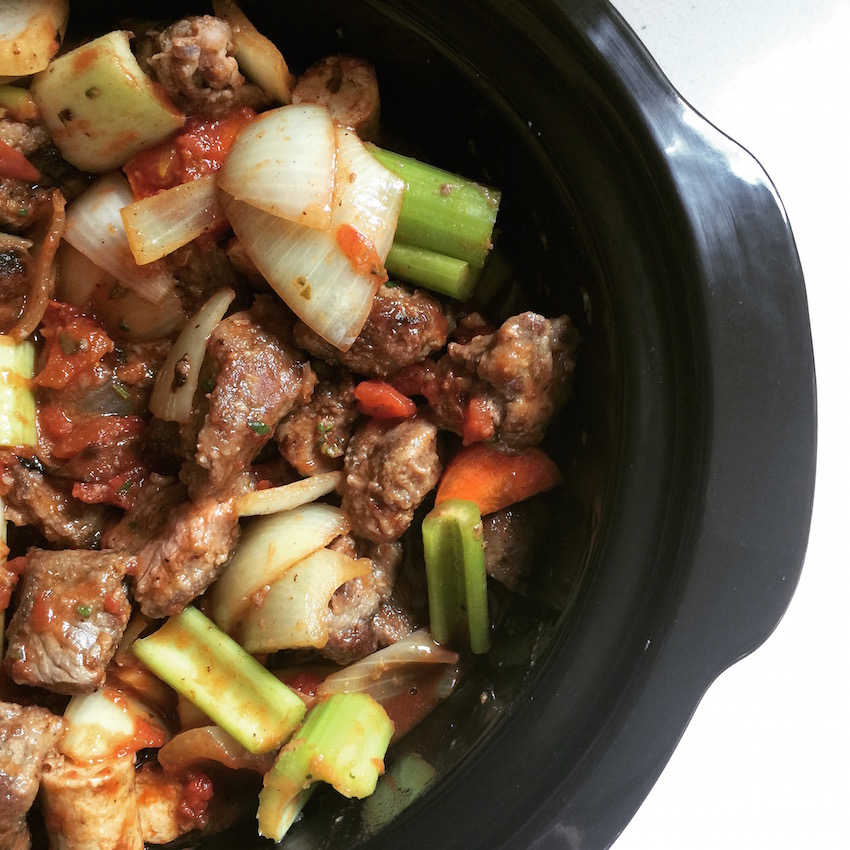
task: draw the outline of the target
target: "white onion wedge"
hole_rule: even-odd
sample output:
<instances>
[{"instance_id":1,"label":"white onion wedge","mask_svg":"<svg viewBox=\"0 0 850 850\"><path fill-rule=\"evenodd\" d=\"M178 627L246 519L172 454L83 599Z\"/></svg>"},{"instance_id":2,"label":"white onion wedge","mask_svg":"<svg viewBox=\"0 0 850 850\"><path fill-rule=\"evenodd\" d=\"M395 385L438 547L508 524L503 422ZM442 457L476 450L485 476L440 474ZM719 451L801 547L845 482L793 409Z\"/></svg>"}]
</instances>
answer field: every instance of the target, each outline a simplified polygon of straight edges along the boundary
<instances>
[{"instance_id":1,"label":"white onion wedge","mask_svg":"<svg viewBox=\"0 0 850 850\"><path fill-rule=\"evenodd\" d=\"M336 148L334 126L327 109L313 104L289 105L267 111L252 121L240 132L218 174L218 184L228 195L275 216L313 228L327 229L331 221L331 205L333 200Z\"/></svg>"},{"instance_id":2,"label":"white onion wedge","mask_svg":"<svg viewBox=\"0 0 850 850\"><path fill-rule=\"evenodd\" d=\"M215 15L228 23L232 30L237 62L245 75L279 103L288 104L291 99L291 90L294 83L294 78L283 56L274 44L257 30L233 0L213 0L213 10Z\"/></svg>"},{"instance_id":3,"label":"white onion wedge","mask_svg":"<svg viewBox=\"0 0 850 850\"><path fill-rule=\"evenodd\" d=\"M299 318L327 341L343 351L351 346L365 323L378 287L385 278L382 265L391 246L404 193L404 182L375 160L352 132L338 129L337 177L332 225L329 231L321 231L284 220L223 194L222 201L228 219L247 254L264 277ZM344 251L340 235L344 229L355 235L360 245L358 256L352 256L350 248Z\"/></svg>"},{"instance_id":4,"label":"white onion wedge","mask_svg":"<svg viewBox=\"0 0 850 850\"><path fill-rule=\"evenodd\" d=\"M320 549L292 566L266 593L261 607L251 609L242 623L238 640L249 653L264 653L289 648L321 648L327 643L329 631L329 602L335 591L349 580L369 573L372 565L368 559L354 559L344 553L328 549Z\"/></svg>"},{"instance_id":5,"label":"white onion wedge","mask_svg":"<svg viewBox=\"0 0 850 850\"><path fill-rule=\"evenodd\" d=\"M134 342L144 342L171 338L186 326L186 317L180 297L173 289L158 303L154 304L139 296L131 290L118 287L112 277L100 283L94 296L94 308L112 338Z\"/></svg>"},{"instance_id":6,"label":"white onion wedge","mask_svg":"<svg viewBox=\"0 0 850 850\"><path fill-rule=\"evenodd\" d=\"M401 669L423 664L441 664L453 666L458 663L459 654L435 643L427 629L419 629L400 641L377 651L325 678L317 691L317 697L324 697L334 693L347 693L358 692L367 693L380 703L409 688L409 679L421 675L413 670L408 677Z\"/></svg>"},{"instance_id":7,"label":"white onion wedge","mask_svg":"<svg viewBox=\"0 0 850 850\"><path fill-rule=\"evenodd\" d=\"M151 707L128 692L107 686L92 693L73 696L67 706L64 713L65 731L60 747L63 753L79 763L112 758L126 752L132 752L143 748L162 745L169 737L164 720Z\"/></svg>"},{"instance_id":8,"label":"white onion wedge","mask_svg":"<svg viewBox=\"0 0 850 850\"><path fill-rule=\"evenodd\" d=\"M296 509L258 518L244 528L234 555L211 589L211 615L214 622L225 632L232 633L244 614L261 601L262 593L296 563L349 530L348 523L338 509L324 503L311 503Z\"/></svg>"},{"instance_id":9,"label":"white onion wedge","mask_svg":"<svg viewBox=\"0 0 850 850\"><path fill-rule=\"evenodd\" d=\"M187 323L172 346L164 362L157 373L149 403L150 411L160 419L182 423L188 422L191 415L191 408L206 350L207 341L215 328L224 316L235 296L234 290L223 288L210 297ZM178 381L176 371L178 364L183 364L184 368Z\"/></svg>"},{"instance_id":10,"label":"white onion wedge","mask_svg":"<svg viewBox=\"0 0 850 850\"><path fill-rule=\"evenodd\" d=\"M173 187L132 203L122 209L121 214L132 253L137 264L144 265L168 255L212 228L224 220L224 214L219 201L214 174L208 174Z\"/></svg>"},{"instance_id":11,"label":"white onion wedge","mask_svg":"<svg viewBox=\"0 0 850 850\"><path fill-rule=\"evenodd\" d=\"M238 516L267 515L290 510L312 502L334 491L342 480L342 471L332 471L311 476L285 485L240 494L235 500L235 506Z\"/></svg>"},{"instance_id":12,"label":"white onion wedge","mask_svg":"<svg viewBox=\"0 0 850 850\"><path fill-rule=\"evenodd\" d=\"M132 254L120 210L135 201L127 179L119 172L110 172L97 180L69 206L66 213L65 240L126 287L146 299L155 303L162 300L174 287L174 277L158 262L139 267Z\"/></svg>"},{"instance_id":13,"label":"white onion wedge","mask_svg":"<svg viewBox=\"0 0 850 850\"><path fill-rule=\"evenodd\" d=\"M57 252L57 268L56 295L59 300L80 307L86 306L94 295L99 285L109 278L114 280L107 272L67 242L63 241Z\"/></svg>"}]
</instances>

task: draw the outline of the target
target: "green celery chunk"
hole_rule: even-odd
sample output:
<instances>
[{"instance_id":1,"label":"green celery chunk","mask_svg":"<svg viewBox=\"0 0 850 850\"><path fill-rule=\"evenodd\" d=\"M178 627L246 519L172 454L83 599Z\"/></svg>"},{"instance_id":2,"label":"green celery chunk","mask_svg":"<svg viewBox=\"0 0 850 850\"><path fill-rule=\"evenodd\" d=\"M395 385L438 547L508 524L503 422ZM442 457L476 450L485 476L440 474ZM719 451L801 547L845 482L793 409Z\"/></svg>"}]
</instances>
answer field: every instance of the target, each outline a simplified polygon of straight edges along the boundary
<instances>
[{"instance_id":1,"label":"green celery chunk","mask_svg":"<svg viewBox=\"0 0 850 850\"><path fill-rule=\"evenodd\" d=\"M155 674L196 705L209 717L253 754L276 750L286 741L304 717L306 707L298 696L197 609L191 606L171 618L151 636L134 641L133 651Z\"/></svg>"},{"instance_id":2,"label":"green celery chunk","mask_svg":"<svg viewBox=\"0 0 850 850\"><path fill-rule=\"evenodd\" d=\"M340 793L347 797L363 798L373 793L384 766L384 758L393 733L393 724L380 704L368 695L359 693L342 693L333 695L313 706L299 729L280 752L272 768L265 776L257 813L260 835L281 841L318 781L330 784Z\"/></svg>"},{"instance_id":3,"label":"green celery chunk","mask_svg":"<svg viewBox=\"0 0 850 850\"><path fill-rule=\"evenodd\" d=\"M411 158L370 146L370 151L384 165L406 181L406 190L394 239L400 243L424 249L468 262L473 267L481 269L492 247L493 232L501 198L499 191Z\"/></svg>"},{"instance_id":4,"label":"green celery chunk","mask_svg":"<svg viewBox=\"0 0 850 850\"><path fill-rule=\"evenodd\" d=\"M413 284L451 297L464 302L474 293L480 270L472 268L468 262L421 248L394 242L385 261L385 268L391 277L396 277Z\"/></svg>"},{"instance_id":5,"label":"green celery chunk","mask_svg":"<svg viewBox=\"0 0 850 850\"><path fill-rule=\"evenodd\" d=\"M489 621L482 523L478 506L472 501L450 498L434 508L423 520L422 529L429 604L431 634L437 643L468 642L473 654L485 653L489 647Z\"/></svg>"},{"instance_id":6,"label":"green celery chunk","mask_svg":"<svg viewBox=\"0 0 850 850\"><path fill-rule=\"evenodd\" d=\"M33 343L27 340L16 341L7 336L0 335L0 445L9 447L29 445L33 446L37 444L35 399L31 383L34 374L35 350Z\"/></svg>"},{"instance_id":7,"label":"green celery chunk","mask_svg":"<svg viewBox=\"0 0 850 850\"><path fill-rule=\"evenodd\" d=\"M386 774L380 778L375 791L364 803L362 818L364 825L369 833L374 833L393 820L414 802L431 784L436 774L435 768L417 753L407 753L393 764L389 765Z\"/></svg>"}]
</instances>

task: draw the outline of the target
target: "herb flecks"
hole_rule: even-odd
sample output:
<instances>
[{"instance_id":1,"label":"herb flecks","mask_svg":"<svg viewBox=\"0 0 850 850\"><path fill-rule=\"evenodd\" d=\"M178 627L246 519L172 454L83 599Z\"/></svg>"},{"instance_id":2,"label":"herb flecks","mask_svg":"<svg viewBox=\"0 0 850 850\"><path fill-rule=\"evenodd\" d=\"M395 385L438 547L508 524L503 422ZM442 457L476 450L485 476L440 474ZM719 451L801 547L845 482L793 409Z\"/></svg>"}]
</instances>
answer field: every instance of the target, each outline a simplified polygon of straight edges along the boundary
<instances>
[{"instance_id":1,"label":"herb flecks","mask_svg":"<svg viewBox=\"0 0 850 850\"><path fill-rule=\"evenodd\" d=\"M255 420L248 420L248 425L254 432L260 436L267 436L271 431L271 427L261 421Z\"/></svg>"}]
</instances>

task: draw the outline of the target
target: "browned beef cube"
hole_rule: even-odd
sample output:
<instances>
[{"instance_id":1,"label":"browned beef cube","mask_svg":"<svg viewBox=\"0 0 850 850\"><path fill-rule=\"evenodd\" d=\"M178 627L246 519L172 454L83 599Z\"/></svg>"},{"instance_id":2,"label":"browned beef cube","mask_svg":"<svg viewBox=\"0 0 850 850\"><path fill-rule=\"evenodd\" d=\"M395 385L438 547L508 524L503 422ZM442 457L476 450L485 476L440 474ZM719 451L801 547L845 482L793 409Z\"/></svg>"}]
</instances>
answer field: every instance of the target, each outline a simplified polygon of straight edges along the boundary
<instances>
[{"instance_id":1,"label":"browned beef cube","mask_svg":"<svg viewBox=\"0 0 850 850\"><path fill-rule=\"evenodd\" d=\"M24 707L13 703L0 702L0 846L6 850L29 850L30 838L26 822L26 816L36 797L42 772L42 765L45 755L54 745L62 730L62 720L46 709L35 706Z\"/></svg>"},{"instance_id":2,"label":"browned beef cube","mask_svg":"<svg viewBox=\"0 0 850 850\"><path fill-rule=\"evenodd\" d=\"M42 687L55 692L69 694L92 692L104 682L106 665L113 656L130 615L130 608L123 580L133 559L116 552L78 550L56 551L32 550L29 555L20 590L20 603L8 628L8 649L5 661L8 672L17 683Z\"/></svg>"}]
</instances>

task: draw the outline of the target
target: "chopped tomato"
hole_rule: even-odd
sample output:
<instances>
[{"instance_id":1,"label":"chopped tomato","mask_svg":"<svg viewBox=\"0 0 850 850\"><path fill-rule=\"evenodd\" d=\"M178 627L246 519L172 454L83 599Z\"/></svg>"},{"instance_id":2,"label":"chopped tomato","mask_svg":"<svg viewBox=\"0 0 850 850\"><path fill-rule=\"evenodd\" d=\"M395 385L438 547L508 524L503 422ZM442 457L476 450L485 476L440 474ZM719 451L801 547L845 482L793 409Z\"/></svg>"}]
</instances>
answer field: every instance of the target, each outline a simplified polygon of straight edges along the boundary
<instances>
[{"instance_id":1,"label":"chopped tomato","mask_svg":"<svg viewBox=\"0 0 850 850\"><path fill-rule=\"evenodd\" d=\"M562 482L562 476L556 464L538 447L530 447L516 454L509 455L486 443L477 442L464 448L449 462L438 484L435 500L437 505L449 499L462 499L476 502L482 515L492 513L552 488Z\"/></svg>"},{"instance_id":2,"label":"chopped tomato","mask_svg":"<svg viewBox=\"0 0 850 850\"><path fill-rule=\"evenodd\" d=\"M135 197L139 199L156 194L160 190L170 188L216 171L220 168L236 137L243 127L257 115L250 107L240 107L220 118L213 119L197 116L189 117L183 127L173 138L138 154L125 164L124 171L129 181Z\"/></svg>"},{"instance_id":3,"label":"chopped tomato","mask_svg":"<svg viewBox=\"0 0 850 850\"><path fill-rule=\"evenodd\" d=\"M354 270L359 274L373 277L376 283L383 283L388 280L388 276L373 242L353 226L344 223L337 228L336 240L343 252L349 260Z\"/></svg>"},{"instance_id":4,"label":"chopped tomato","mask_svg":"<svg viewBox=\"0 0 850 850\"><path fill-rule=\"evenodd\" d=\"M91 481L78 481L73 484L72 491L73 497L90 504L107 504L126 509L132 507L148 472L144 467L136 467L130 470L120 472L105 482Z\"/></svg>"},{"instance_id":5,"label":"chopped tomato","mask_svg":"<svg viewBox=\"0 0 850 850\"><path fill-rule=\"evenodd\" d=\"M14 148L0 140L0 178L10 178L20 180L29 183L36 183L41 176L38 170L24 155Z\"/></svg>"},{"instance_id":6,"label":"chopped tomato","mask_svg":"<svg viewBox=\"0 0 850 850\"><path fill-rule=\"evenodd\" d=\"M356 386L354 392L358 408L362 414L381 420L406 419L416 415L417 407L413 401L387 382L376 379L363 380Z\"/></svg>"},{"instance_id":7,"label":"chopped tomato","mask_svg":"<svg viewBox=\"0 0 850 850\"><path fill-rule=\"evenodd\" d=\"M46 364L35 379L36 385L53 389L63 388L85 373L91 372L104 356L114 350L114 344L100 323L72 305L50 300L41 323L41 332L46 341Z\"/></svg>"},{"instance_id":8,"label":"chopped tomato","mask_svg":"<svg viewBox=\"0 0 850 850\"><path fill-rule=\"evenodd\" d=\"M187 774L183 790L182 797L178 806L178 820L184 824L193 828L203 828L208 820L208 807L214 793L213 783L209 776L200 771L190 770Z\"/></svg>"}]
</instances>

